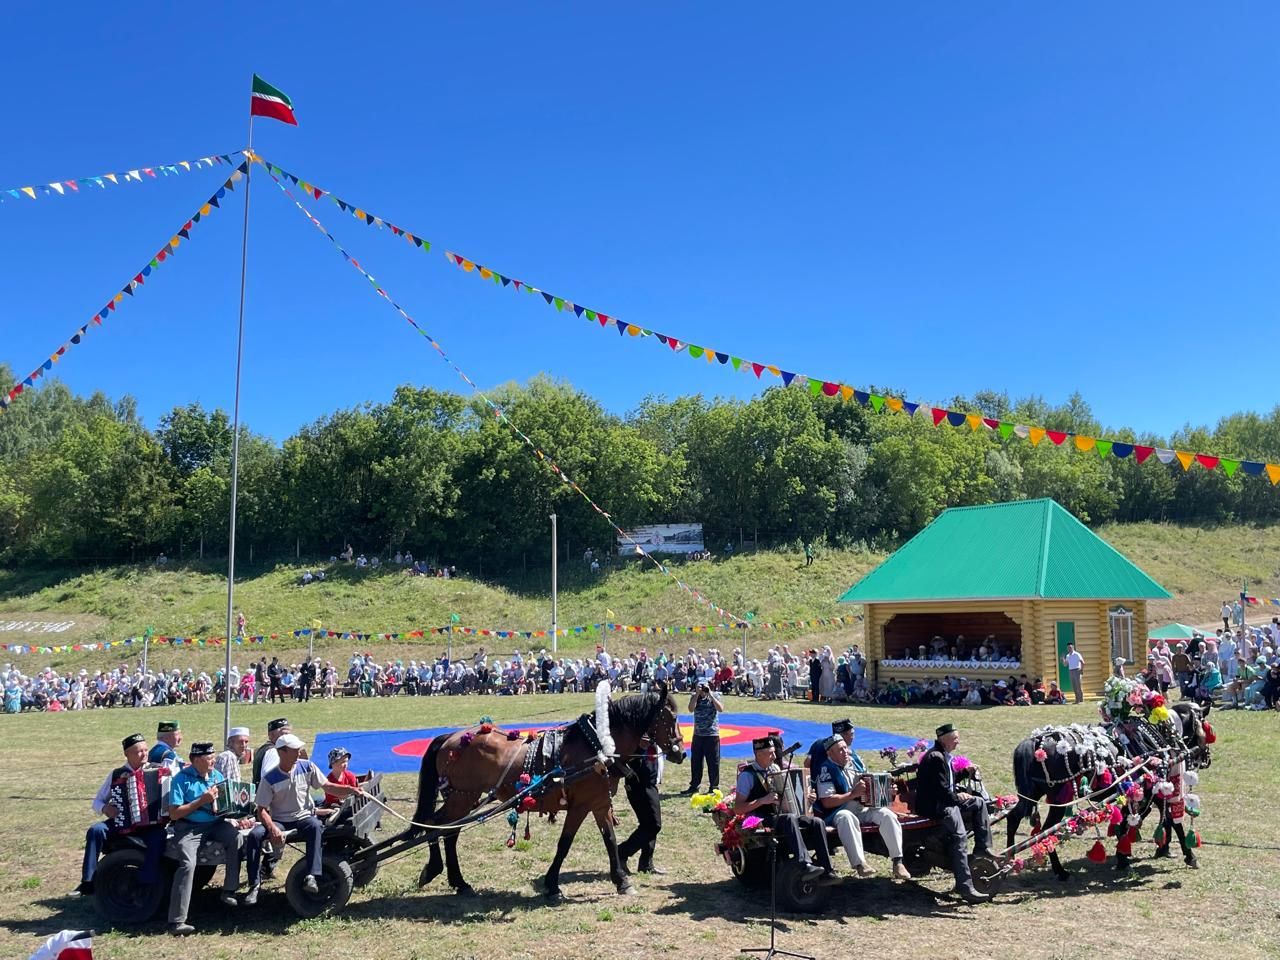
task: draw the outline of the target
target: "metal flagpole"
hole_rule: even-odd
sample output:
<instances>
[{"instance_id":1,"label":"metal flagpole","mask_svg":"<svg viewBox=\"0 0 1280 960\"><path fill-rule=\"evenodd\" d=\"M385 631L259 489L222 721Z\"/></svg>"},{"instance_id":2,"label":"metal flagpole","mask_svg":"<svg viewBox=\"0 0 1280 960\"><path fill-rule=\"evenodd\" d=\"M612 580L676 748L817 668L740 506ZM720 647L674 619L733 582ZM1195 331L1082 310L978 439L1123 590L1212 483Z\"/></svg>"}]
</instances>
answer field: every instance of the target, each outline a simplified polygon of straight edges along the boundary
<instances>
[{"instance_id":1,"label":"metal flagpole","mask_svg":"<svg viewBox=\"0 0 1280 960\"><path fill-rule=\"evenodd\" d=\"M249 126L248 147L250 158L245 175L245 203L242 236L242 263L240 283L239 310L232 431L231 490L230 505L226 629L224 675L224 744L229 735L231 724L231 691L230 686L234 591L236 527L238 484L238 456L240 391L244 333L244 311L246 279L250 189L252 166L253 122L254 118L251 111Z\"/></svg>"},{"instance_id":2,"label":"metal flagpole","mask_svg":"<svg viewBox=\"0 0 1280 960\"><path fill-rule=\"evenodd\" d=\"M551 579L552 583L552 652L553 656L558 653L558 586L557 582L558 564L557 521L557 515L553 512L550 516L552 533Z\"/></svg>"}]
</instances>

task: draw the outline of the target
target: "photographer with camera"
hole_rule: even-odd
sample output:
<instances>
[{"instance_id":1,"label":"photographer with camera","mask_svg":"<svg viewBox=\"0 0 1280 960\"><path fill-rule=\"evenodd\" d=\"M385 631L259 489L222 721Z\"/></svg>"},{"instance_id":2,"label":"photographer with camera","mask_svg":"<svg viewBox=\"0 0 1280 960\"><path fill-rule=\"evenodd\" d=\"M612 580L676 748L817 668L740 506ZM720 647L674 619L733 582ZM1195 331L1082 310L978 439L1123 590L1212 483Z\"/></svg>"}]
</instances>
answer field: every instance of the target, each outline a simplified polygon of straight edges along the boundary
<instances>
[{"instance_id":1,"label":"photographer with camera","mask_svg":"<svg viewBox=\"0 0 1280 960\"><path fill-rule=\"evenodd\" d=\"M691 784L684 794L694 794L699 792L704 761L707 767L709 787L710 792L717 789L719 784L720 738L718 715L724 708L719 695L712 691L707 680L699 679L690 700L688 709L694 715L694 730L691 742Z\"/></svg>"}]
</instances>

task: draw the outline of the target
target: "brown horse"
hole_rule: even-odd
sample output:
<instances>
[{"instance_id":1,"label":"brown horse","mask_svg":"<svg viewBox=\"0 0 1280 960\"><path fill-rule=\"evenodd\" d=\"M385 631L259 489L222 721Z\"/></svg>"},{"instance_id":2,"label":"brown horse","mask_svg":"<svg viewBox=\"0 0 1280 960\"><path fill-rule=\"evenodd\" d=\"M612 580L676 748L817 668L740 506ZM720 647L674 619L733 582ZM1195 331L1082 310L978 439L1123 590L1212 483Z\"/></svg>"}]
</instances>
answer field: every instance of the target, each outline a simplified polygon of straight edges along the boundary
<instances>
[{"instance_id":1,"label":"brown horse","mask_svg":"<svg viewBox=\"0 0 1280 960\"><path fill-rule=\"evenodd\" d=\"M418 804L413 820L421 824L453 825L465 821L474 809L492 801L507 802L522 790L521 774L546 777L521 800L520 810L552 814L563 812L564 822L555 856L545 876L545 896L554 902L560 899L559 873L577 832L588 813L593 814L609 857L610 877L621 894L633 893L629 877L622 869L613 824L612 797L627 760L656 746L673 762L683 762L684 748L675 701L664 682L656 684L649 693L630 695L611 702L606 680L596 690L596 710L554 734L543 733L532 739L511 739L504 731L479 727L435 738L424 755L419 776ZM457 857L458 829L435 830L445 847L448 883L459 893L474 892L462 876ZM432 840L429 860L419 876L419 886L424 886L444 870L438 841ZM444 802L437 810L437 797L442 793Z\"/></svg>"}]
</instances>

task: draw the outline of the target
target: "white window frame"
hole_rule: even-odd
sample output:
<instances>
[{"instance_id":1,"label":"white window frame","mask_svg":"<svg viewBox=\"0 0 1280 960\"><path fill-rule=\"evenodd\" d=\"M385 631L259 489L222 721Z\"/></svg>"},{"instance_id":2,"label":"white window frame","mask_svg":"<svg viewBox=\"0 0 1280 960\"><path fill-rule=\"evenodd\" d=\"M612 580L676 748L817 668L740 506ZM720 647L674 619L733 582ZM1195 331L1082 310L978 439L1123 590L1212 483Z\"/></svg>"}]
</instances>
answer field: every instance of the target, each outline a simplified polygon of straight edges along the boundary
<instances>
[{"instance_id":1,"label":"white window frame","mask_svg":"<svg viewBox=\"0 0 1280 960\"><path fill-rule=\"evenodd\" d=\"M1109 611L1109 629L1111 644L1111 657L1113 662L1118 657L1122 657L1127 664L1134 664L1134 616L1133 611L1123 607L1117 607Z\"/></svg>"}]
</instances>

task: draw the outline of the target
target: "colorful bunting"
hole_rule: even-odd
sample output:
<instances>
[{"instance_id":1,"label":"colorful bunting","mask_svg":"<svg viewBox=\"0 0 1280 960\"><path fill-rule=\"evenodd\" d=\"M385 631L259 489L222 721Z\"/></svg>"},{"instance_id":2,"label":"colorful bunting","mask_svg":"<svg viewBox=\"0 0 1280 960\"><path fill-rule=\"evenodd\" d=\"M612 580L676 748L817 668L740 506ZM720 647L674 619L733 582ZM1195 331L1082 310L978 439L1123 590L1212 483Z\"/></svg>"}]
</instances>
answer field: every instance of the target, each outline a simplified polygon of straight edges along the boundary
<instances>
[{"instance_id":1,"label":"colorful bunting","mask_svg":"<svg viewBox=\"0 0 1280 960\"><path fill-rule=\"evenodd\" d=\"M249 644L258 645L284 637L323 639L401 641L448 635L473 636L504 639L539 639L552 636L552 630L523 630L458 626L459 615L453 614L449 626L387 632L369 632L357 630L331 630L312 627L277 633L231 638L234 645ZM706 634L745 629L774 631L845 627L854 625L860 618L853 615L846 616L765 622L745 620L702 625L673 627L605 622L558 628L555 632L556 637L585 634L624 633L663 635ZM0 649L12 653L55 654L106 650L143 643L146 637L136 636L120 640L50 646L31 644L0 644ZM192 637L151 635L150 643L174 646L223 646L227 642L225 637Z\"/></svg>"},{"instance_id":2,"label":"colorful bunting","mask_svg":"<svg viewBox=\"0 0 1280 960\"><path fill-rule=\"evenodd\" d=\"M1069 444L1079 451L1096 450L1100 457L1112 456L1120 460L1132 456L1142 465L1154 452L1161 463L1171 464L1176 458L1186 471L1194 461L1209 471L1221 466L1230 477L1238 468L1251 477L1267 473L1273 484L1280 483L1280 465L1195 453L1186 453L1020 424L1011 424L981 414L947 410L896 398L870 394L836 381L803 375L690 342L685 339L632 324L548 292L451 251L444 252L445 259L454 266L499 285L540 295L546 304L562 312L569 307L576 316L606 328L612 323L621 337L652 338L676 352L683 352L691 357L719 363L760 379L766 372L781 379L784 385L806 388L815 396L841 397L846 402L851 399L880 413L886 407L892 412L903 412L910 416L922 409L938 427L945 421L953 427L969 426L972 432L984 426L1008 443L1012 436L1029 440L1035 447L1047 436L1056 447ZM432 243L386 220L382 220L255 155L275 176L289 181L318 199L327 196L336 206L365 223L390 226L393 235L403 237L421 249L430 250Z\"/></svg>"},{"instance_id":3,"label":"colorful bunting","mask_svg":"<svg viewBox=\"0 0 1280 960\"><path fill-rule=\"evenodd\" d=\"M415 331L425 338L441 358L476 394L497 418L566 484L572 488L591 508L605 520L624 541L634 546L636 553L653 564L666 576L698 602L715 610L718 615L738 622L742 619L700 594L673 574L668 567L649 553L612 519L611 515L603 509L523 432L507 417L505 413L447 354L439 342L413 319L341 245L314 215L294 196L273 167L255 155L251 155L252 160L263 163L272 179L297 208L331 243L349 264L360 273Z\"/></svg>"},{"instance_id":4,"label":"colorful bunting","mask_svg":"<svg viewBox=\"0 0 1280 960\"><path fill-rule=\"evenodd\" d=\"M11 403L57 362L71 345L79 345L91 326L99 326L123 299L126 292L133 297L137 288L143 286L157 265L173 254L179 243L179 238L176 234L135 276L64 343L59 347L31 373L5 394L0 394L0 413L5 412ZM204 218L216 198L222 196L244 177L249 163L246 159L219 188L215 195L184 224L179 231L182 236L189 238L192 228Z\"/></svg>"},{"instance_id":5,"label":"colorful bunting","mask_svg":"<svg viewBox=\"0 0 1280 960\"><path fill-rule=\"evenodd\" d=\"M142 183L144 173L149 180L222 164L236 165L247 156L247 151L237 151L233 153L203 157L195 160L135 169L124 173L111 173L65 181L6 189L0 189L0 203L21 199L23 195L33 200L53 194L65 196L68 189L73 193L78 193L81 187L96 187L104 190L108 184L117 185L134 181Z\"/></svg>"}]
</instances>

